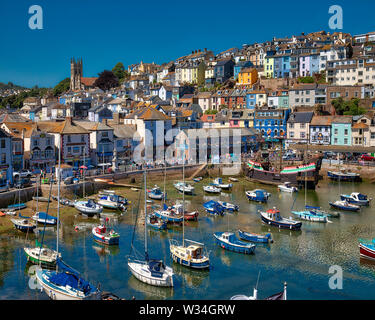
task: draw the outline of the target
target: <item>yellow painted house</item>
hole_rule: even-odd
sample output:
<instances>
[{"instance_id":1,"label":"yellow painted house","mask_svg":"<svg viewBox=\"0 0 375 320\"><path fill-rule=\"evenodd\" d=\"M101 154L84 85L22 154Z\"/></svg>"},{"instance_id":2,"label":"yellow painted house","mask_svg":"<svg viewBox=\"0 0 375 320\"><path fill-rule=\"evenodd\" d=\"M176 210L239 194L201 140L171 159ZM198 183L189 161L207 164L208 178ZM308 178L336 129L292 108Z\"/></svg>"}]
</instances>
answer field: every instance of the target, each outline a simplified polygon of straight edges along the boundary
<instances>
[{"instance_id":1,"label":"yellow painted house","mask_svg":"<svg viewBox=\"0 0 375 320\"><path fill-rule=\"evenodd\" d=\"M266 57L264 59L264 73L267 78L274 78L274 58Z\"/></svg>"},{"instance_id":2,"label":"yellow painted house","mask_svg":"<svg viewBox=\"0 0 375 320\"><path fill-rule=\"evenodd\" d=\"M240 85L248 85L252 86L254 84L258 81L258 73L256 69L254 68L245 68L241 70L238 75L238 82L236 82Z\"/></svg>"}]
</instances>

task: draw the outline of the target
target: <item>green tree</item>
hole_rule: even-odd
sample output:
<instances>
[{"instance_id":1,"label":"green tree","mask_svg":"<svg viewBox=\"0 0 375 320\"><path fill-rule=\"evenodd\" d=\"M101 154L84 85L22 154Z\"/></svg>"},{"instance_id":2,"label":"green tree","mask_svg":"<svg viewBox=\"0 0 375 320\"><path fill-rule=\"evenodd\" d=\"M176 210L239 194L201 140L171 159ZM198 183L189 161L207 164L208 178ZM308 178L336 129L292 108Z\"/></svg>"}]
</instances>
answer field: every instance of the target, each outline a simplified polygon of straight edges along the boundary
<instances>
[{"instance_id":1,"label":"green tree","mask_svg":"<svg viewBox=\"0 0 375 320\"><path fill-rule=\"evenodd\" d=\"M361 101L357 98L353 98L350 100L345 100L341 97L334 99L331 103L335 110L338 115L353 115L351 116L357 115L361 115L365 113L366 113L366 109L363 108L359 106L359 101Z\"/></svg>"},{"instance_id":2,"label":"green tree","mask_svg":"<svg viewBox=\"0 0 375 320\"><path fill-rule=\"evenodd\" d=\"M197 82L198 86L203 87L205 84L205 75L206 65L203 61L199 64L198 68L197 72L198 72L197 78Z\"/></svg>"},{"instance_id":3,"label":"green tree","mask_svg":"<svg viewBox=\"0 0 375 320\"><path fill-rule=\"evenodd\" d=\"M310 76L305 76L307 77L299 77L298 80L299 83L314 83L314 78Z\"/></svg>"},{"instance_id":4,"label":"green tree","mask_svg":"<svg viewBox=\"0 0 375 320\"><path fill-rule=\"evenodd\" d=\"M55 86L53 90L53 94L54 96L58 96L65 92L69 91L70 87L70 78L67 78L61 81Z\"/></svg>"},{"instance_id":5,"label":"green tree","mask_svg":"<svg viewBox=\"0 0 375 320\"><path fill-rule=\"evenodd\" d=\"M120 62L115 65L115 66L112 70L113 74L118 78L119 82L120 83L121 83L129 77L129 73L126 71L124 66L123 63Z\"/></svg>"}]
</instances>

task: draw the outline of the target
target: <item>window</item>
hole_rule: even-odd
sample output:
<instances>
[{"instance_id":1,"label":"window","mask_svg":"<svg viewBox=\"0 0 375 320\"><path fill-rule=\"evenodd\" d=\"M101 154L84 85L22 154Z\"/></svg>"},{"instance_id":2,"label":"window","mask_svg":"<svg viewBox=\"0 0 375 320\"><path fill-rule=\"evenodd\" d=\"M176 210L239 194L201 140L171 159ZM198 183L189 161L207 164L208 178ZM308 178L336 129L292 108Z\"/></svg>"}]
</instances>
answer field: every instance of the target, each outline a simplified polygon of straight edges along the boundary
<instances>
[{"instance_id":1,"label":"window","mask_svg":"<svg viewBox=\"0 0 375 320\"><path fill-rule=\"evenodd\" d=\"M334 143L337 144L338 140L338 138L334 138Z\"/></svg>"},{"instance_id":2,"label":"window","mask_svg":"<svg viewBox=\"0 0 375 320\"><path fill-rule=\"evenodd\" d=\"M303 132L300 133L300 138L303 139L305 138L305 133Z\"/></svg>"},{"instance_id":3,"label":"window","mask_svg":"<svg viewBox=\"0 0 375 320\"><path fill-rule=\"evenodd\" d=\"M371 132L371 139L375 139L375 132Z\"/></svg>"},{"instance_id":4,"label":"window","mask_svg":"<svg viewBox=\"0 0 375 320\"><path fill-rule=\"evenodd\" d=\"M73 147L68 147L67 150L67 151L70 155L72 148Z\"/></svg>"},{"instance_id":5,"label":"window","mask_svg":"<svg viewBox=\"0 0 375 320\"><path fill-rule=\"evenodd\" d=\"M334 130L334 134L337 135L338 133L338 129L336 127Z\"/></svg>"},{"instance_id":6,"label":"window","mask_svg":"<svg viewBox=\"0 0 375 320\"><path fill-rule=\"evenodd\" d=\"M33 140L33 144L34 148L36 146L38 146L38 140L36 139Z\"/></svg>"},{"instance_id":7,"label":"window","mask_svg":"<svg viewBox=\"0 0 375 320\"><path fill-rule=\"evenodd\" d=\"M305 128L305 123L300 123L300 128L303 129Z\"/></svg>"},{"instance_id":8,"label":"window","mask_svg":"<svg viewBox=\"0 0 375 320\"><path fill-rule=\"evenodd\" d=\"M69 135L68 134L67 139L68 143L72 142L71 141L71 136Z\"/></svg>"},{"instance_id":9,"label":"window","mask_svg":"<svg viewBox=\"0 0 375 320\"><path fill-rule=\"evenodd\" d=\"M5 164L6 162L6 153L2 153L1 156L1 164Z\"/></svg>"},{"instance_id":10,"label":"window","mask_svg":"<svg viewBox=\"0 0 375 320\"><path fill-rule=\"evenodd\" d=\"M344 138L344 144L348 144L348 138ZM337 141L337 138L336 139Z\"/></svg>"},{"instance_id":11,"label":"window","mask_svg":"<svg viewBox=\"0 0 375 320\"><path fill-rule=\"evenodd\" d=\"M77 145L77 147L73 147L73 153L76 154L80 153L80 149Z\"/></svg>"},{"instance_id":12,"label":"window","mask_svg":"<svg viewBox=\"0 0 375 320\"><path fill-rule=\"evenodd\" d=\"M294 138L294 133L295 132L291 131L289 133L290 138Z\"/></svg>"},{"instance_id":13,"label":"window","mask_svg":"<svg viewBox=\"0 0 375 320\"><path fill-rule=\"evenodd\" d=\"M348 135L348 129L344 129L344 135Z\"/></svg>"},{"instance_id":14,"label":"window","mask_svg":"<svg viewBox=\"0 0 375 320\"><path fill-rule=\"evenodd\" d=\"M294 123L289 123L289 127L290 129L294 128Z\"/></svg>"},{"instance_id":15,"label":"window","mask_svg":"<svg viewBox=\"0 0 375 320\"><path fill-rule=\"evenodd\" d=\"M85 136L83 135L81 135L81 142L85 142Z\"/></svg>"},{"instance_id":16,"label":"window","mask_svg":"<svg viewBox=\"0 0 375 320\"><path fill-rule=\"evenodd\" d=\"M102 132L102 137L108 137L108 133L109 132L106 131Z\"/></svg>"}]
</instances>

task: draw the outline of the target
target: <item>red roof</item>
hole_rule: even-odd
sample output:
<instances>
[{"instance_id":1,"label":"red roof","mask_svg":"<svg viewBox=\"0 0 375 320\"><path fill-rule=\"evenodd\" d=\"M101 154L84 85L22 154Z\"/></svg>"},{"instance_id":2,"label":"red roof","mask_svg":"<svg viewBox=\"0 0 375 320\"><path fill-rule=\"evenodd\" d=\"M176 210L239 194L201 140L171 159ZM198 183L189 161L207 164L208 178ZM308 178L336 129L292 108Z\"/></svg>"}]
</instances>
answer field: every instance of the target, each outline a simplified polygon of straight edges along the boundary
<instances>
[{"instance_id":1,"label":"red roof","mask_svg":"<svg viewBox=\"0 0 375 320\"><path fill-rule=\"evenodd\" d=\"M85 77L81 77L81 83L88 87L92 87L97 79L99 78L96 77L89 77L91 78Z\"/></svg>"}]
</instances>

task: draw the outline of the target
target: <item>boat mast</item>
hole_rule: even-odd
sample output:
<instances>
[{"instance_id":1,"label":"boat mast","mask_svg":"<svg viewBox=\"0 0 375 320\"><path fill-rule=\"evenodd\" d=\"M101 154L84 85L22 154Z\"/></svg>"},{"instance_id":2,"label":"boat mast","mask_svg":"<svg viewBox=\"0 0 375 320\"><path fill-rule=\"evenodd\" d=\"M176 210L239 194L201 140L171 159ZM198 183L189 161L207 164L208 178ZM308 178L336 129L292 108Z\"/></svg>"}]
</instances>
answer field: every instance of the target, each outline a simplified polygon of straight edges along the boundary
<instances>
[{"instance_id":1,"label":"boat mast","mask_svg":"<svg viewBox=\"0 0 375 320\"><path fill-rule=\"evenodd\" d=\"M164 181L163 196L163 207L164 209L164 205L166 200L166 162L164 162L164 168L165 166L164 175Z\"/></svg>"},{"instance_id":2,"label":"boat mast","mask_svg":"<svg viewBox=\"0 0 375 320\"><path fill-rule=\"evenodd\" d=\"M184 248L184 239L185 241L184 232L184 226L185 222L184 218L185 210L185 144L182 152L183 166L183 198L182 211L183 221L182 219L183 229L183 240L182 244Z\"/></svg>"},{"instance_id":3,"label":"boat mast","mask_svg":"<svg viewBox=\"0 0 375 320\"><path fill-rule=\"evenodd\" d=\"M86 169L82 168L83 176L83 198L85 198L85 172L84 170ZM84 152L83 157L84 161L83 162L83 166L85 166L85 152L86 146L84 146Z\"/></svg>"},{"instance_id":4,"label":"boat mast","mask_svg":"<svg viewBox=\"0 0 375 320\"><path fill-rule=\"evenodd\" d=\"M57 199L58 197L57 204L57 236L56 247L57 255L59 252L59 236L60 218L60 193L61 175L61 148L60 146L58 161L58 194ZM60 138L61 140L61 135ZM60 145L61 147L61 144Z\"/></svg>"},{"instance_id":5,"label":"boat mast","mask_svg":"<svg viewBox=\"0 0 375 320\"><path fill-rule=\"evenodd\" d=\"M145 260L148 261L148 256L147 239L147 197L146 199L147 191L147 184L146 171L146 167L145 165L144 172L144 202L145 220Z\"/></svg>"}]
</instances>

